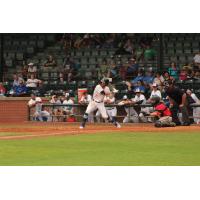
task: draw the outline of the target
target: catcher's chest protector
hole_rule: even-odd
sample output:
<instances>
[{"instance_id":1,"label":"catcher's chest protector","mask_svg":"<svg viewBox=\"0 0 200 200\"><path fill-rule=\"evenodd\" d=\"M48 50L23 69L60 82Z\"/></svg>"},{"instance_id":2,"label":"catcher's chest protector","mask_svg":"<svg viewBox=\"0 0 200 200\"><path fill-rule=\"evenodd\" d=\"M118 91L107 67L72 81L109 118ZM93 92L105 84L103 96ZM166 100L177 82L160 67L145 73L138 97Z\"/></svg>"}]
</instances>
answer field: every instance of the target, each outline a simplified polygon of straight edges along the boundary
<instances>
[{"instance_id":1,"label":"catcher's chest protector","mask_svg":"<svg viewBox=\"0 0 200 200\"><path fill-rule=\"evenodd\" d=\"M171 111L170 110L165 104L161 103L155 106L155 110L161 113L161 116L171 116Z\"/></svg>"}]
</instances>

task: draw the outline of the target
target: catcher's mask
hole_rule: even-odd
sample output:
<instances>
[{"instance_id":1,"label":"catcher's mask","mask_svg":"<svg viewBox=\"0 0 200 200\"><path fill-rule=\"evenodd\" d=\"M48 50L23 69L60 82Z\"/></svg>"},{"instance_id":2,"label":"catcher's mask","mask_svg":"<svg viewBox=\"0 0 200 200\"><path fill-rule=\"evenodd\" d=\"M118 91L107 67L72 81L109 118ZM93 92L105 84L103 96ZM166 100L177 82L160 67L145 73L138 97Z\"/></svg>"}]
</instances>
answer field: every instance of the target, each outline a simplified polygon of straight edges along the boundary
<instances>
[{"instance_id":1,"label":"catcher's mask","mask_svg":"<svg viewBox=\"0 0 200 200\"><path fill-rule=\"evenodd\" d=\"M155 106L160 103L160 99L161 100L159 96L153 96L150 100L153 106Z\"/></svg>"}]
</instances>

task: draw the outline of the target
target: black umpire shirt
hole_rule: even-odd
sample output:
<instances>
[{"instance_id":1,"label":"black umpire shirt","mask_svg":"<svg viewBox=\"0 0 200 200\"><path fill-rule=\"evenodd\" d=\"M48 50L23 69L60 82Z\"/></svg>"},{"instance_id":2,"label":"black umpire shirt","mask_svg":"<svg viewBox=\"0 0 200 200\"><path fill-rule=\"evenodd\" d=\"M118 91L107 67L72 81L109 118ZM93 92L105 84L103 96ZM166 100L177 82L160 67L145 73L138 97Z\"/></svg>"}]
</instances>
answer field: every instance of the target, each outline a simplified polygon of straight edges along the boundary
<instances>
[{"instance_id":1,"label":"black umpire shirt","mask_svg":"<svg viewBox=\"0 0 200 200\"><path fill-rule=\"evenodd\" d=\"M184 94L182 90L176 87L169 87L166 91L167 96L168 96L172 99L179 105L182 103L182 98L183 94Z\"/></svg>"}]
</instances>

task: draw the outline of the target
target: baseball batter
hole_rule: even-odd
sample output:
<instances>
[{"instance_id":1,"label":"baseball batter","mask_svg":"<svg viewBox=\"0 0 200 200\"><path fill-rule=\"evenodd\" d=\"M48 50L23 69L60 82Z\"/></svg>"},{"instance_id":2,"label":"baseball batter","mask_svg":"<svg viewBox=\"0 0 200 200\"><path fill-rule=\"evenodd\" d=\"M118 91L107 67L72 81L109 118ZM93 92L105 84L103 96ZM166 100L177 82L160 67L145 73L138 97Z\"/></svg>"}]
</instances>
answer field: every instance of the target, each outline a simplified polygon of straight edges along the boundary
<instances>
[{"instance_id":1,"label":"baseball batter","mask_svg":"<svg viewBox=\"0 0 200 200\"><path fill-rule=\"evenodd\" d=\"M95 88L93 95L93 99L89 104L83 117L83 120L81 124L80 129L84 128L87 120L88 119L88 115L96 110L98 110L99 111L101 115L105 120L108 119L108 115L106 111L105 105L104 104L104 100L105 96L107 96L111 94L110 90L108 86L109 82L109 80L102 79L100 82ZM113 118L110 120L117 128L120 128L121 127L119 123L117 122L115 118L111 117Z\"/></svg>"}]
</instances>

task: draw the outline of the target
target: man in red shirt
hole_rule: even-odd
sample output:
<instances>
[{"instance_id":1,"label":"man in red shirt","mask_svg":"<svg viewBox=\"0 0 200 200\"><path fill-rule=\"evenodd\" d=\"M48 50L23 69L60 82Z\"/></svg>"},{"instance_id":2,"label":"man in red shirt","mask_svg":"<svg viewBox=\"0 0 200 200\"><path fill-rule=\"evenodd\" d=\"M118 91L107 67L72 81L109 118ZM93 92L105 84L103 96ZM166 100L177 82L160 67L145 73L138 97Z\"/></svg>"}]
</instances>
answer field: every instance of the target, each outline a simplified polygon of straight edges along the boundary
<instances>
[{"instance_id":1,"label":"man in red shirt","mask_svg":"<svg viewBox=\"0 0 200 200\"><path fill-rule=\"evenodd\" d=\"M151 98L150 101L154 107L154 112L149 115L156 117L157 119L155 123L155 127L174 127L177 125L173 122L172 121L172 115L170 109L162 102L161 101L160 97L156 96L155 96Z\"/></svg>"}]
</instances>

